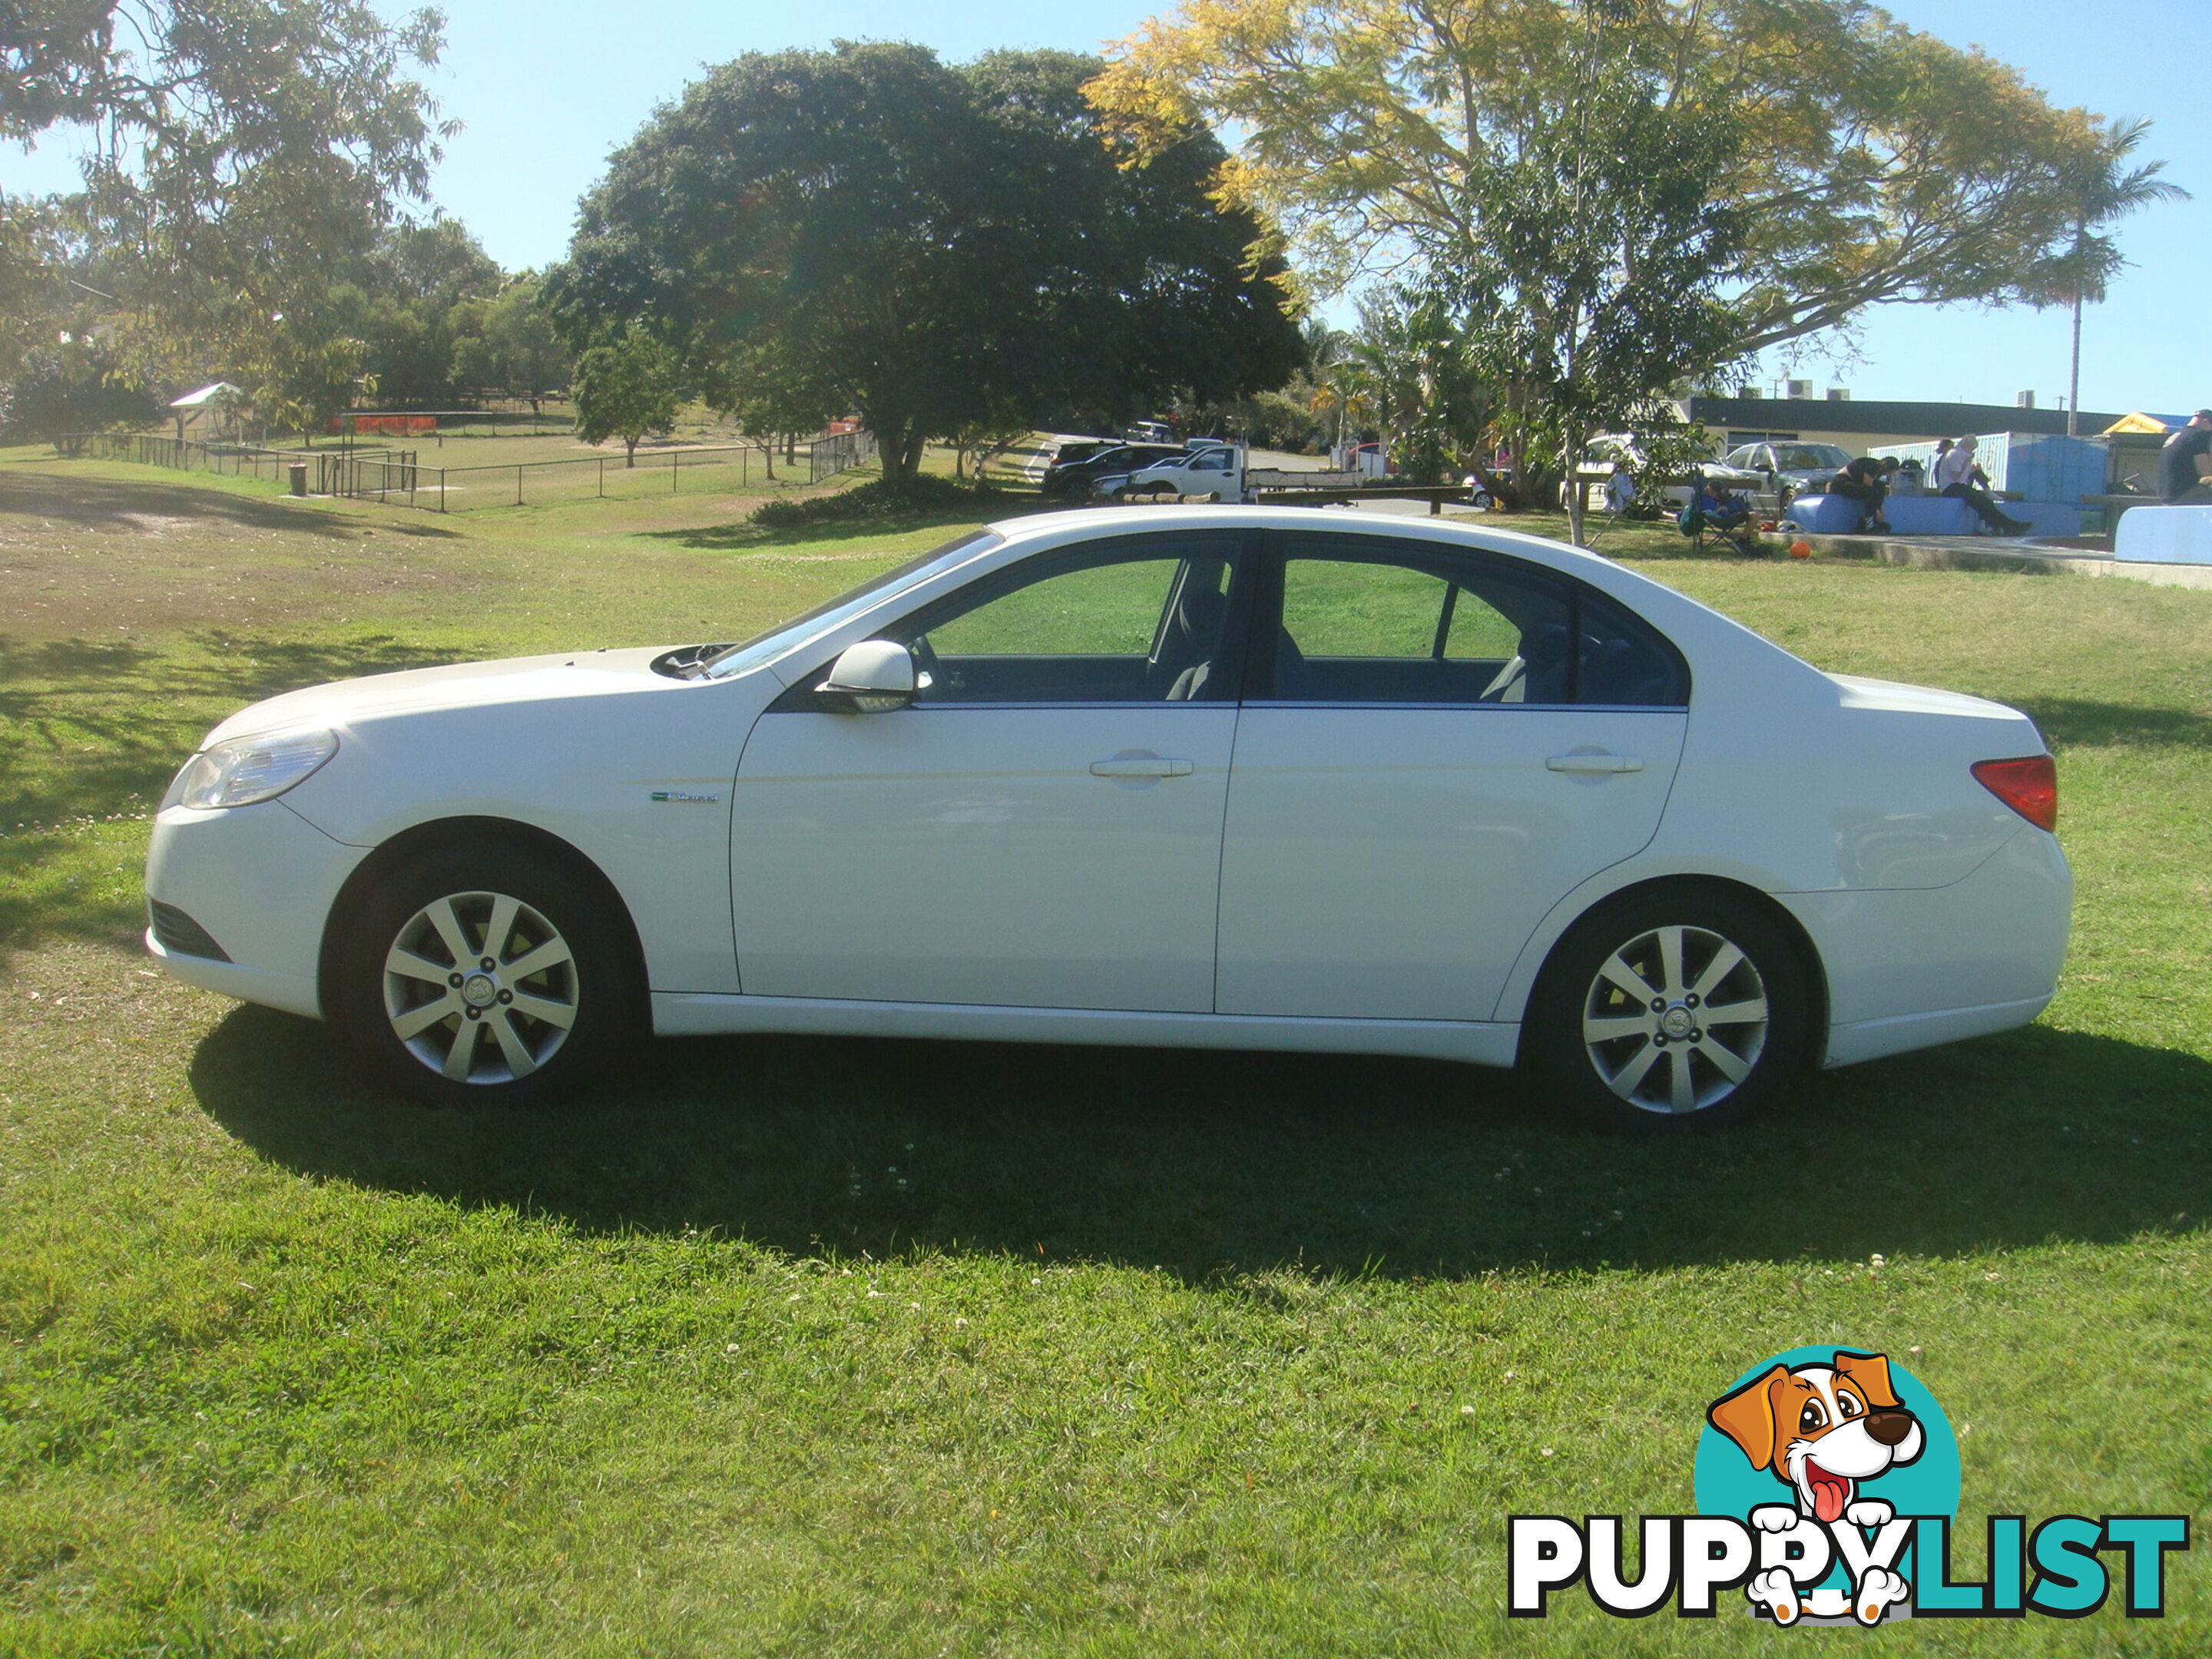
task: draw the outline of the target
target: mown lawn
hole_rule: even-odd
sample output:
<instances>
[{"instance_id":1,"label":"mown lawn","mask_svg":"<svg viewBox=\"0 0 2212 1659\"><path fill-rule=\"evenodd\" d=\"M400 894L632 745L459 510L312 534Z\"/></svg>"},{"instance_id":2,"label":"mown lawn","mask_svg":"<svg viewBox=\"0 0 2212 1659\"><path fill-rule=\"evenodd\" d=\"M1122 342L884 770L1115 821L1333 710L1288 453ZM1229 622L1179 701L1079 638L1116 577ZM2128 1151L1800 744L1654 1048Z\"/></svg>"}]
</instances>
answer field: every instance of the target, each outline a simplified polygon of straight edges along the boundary
<instances>
[{"instance_id":1,"label":"mown lawn","mask_svg":"<svg viewBox=\"0 0 2212 1659\"><path fill-rule=\"evenodd\" d=\"M1948 684L2027 708L2061 754L2064 838L2081 881L2075 942L2060 1000L2025 1032L1808 1079L1774 1120L1719 1139L1656 1147L1561 1131L1510 1078L1411 1061L770 1039L658 1044L616 1086L557 1113L424 1114L365 1087L317 1026L174 986L132 954L147 805L204 727L248 698L342 673L538 648L739 636L954 530L946 518L769 540L742 525L746 500L677 497L446 518L275 500L262 488L0 455L0 1652L1332 1656L1762 1651L1784 1638L1743 1618L1617 1623L1570 1595L1540 1626L1503 1618L1505 1516L1686 1510L1703 1407L1750 1364L1803 1342L1882 1348L1929 1384L1963 1437L1962 1574L1978 1567L1984 1513L2208 1512L2212 1360L2212 595L2118 582L1686 558L1670 534L1626 533L1607 547L1831 668ZM2202 1655L2212 1644L2203 1538L2172 1566L2165 1621L1917 1622L1868 1639L1911 1650Z\"/></svg>"}]
</instances>

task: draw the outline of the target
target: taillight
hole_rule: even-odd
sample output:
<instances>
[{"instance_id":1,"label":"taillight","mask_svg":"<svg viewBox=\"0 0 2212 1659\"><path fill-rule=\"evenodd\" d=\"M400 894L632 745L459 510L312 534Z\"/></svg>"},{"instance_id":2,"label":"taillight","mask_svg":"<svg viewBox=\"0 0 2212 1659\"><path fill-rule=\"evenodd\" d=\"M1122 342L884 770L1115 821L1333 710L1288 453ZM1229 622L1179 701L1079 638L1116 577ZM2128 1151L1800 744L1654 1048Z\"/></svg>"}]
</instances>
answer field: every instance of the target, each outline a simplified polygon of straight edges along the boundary
<instances>
[{"instance_id":1,"label":"taillight","mask_svg":"<svg viewBox=\"0 0 2212 1659\"><path fill-rule=\"evenodd\" d=\"M1981 761L1972 767L1972 776L2002 801L2029 822L2047 831L2055 830L2057 811L2057 781L2054 758L2047 754L2018 758Z\"/></svg>"}]
</instances>

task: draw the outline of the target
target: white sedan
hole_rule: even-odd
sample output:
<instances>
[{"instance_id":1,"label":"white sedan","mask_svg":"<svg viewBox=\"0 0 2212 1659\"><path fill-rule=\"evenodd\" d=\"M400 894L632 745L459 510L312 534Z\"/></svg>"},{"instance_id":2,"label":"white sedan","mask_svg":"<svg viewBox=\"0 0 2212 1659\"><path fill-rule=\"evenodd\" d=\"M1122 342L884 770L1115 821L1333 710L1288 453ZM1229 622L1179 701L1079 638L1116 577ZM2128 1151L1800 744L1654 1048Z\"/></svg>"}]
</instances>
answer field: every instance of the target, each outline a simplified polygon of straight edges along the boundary
<instances>
[{"instance_id":1,"label":"white sedan","mask_svg":"<svg viewBox=\"0 0 2212 1659\"><path fill-rule=\"evenodd\" d=\"M341 1025L365 1059L416 1096L449 1102L532 1098L574 1084L638 1036L771 1031L1407 1054L1530 1069L1556 1101L1616 1124L1675 1128L1741 1116L1804 1065L1838 1066L2024 1024L2051 1000L2067 940L2072 880L2056 839L2053 763L2028 718L1960 694L1826 674L1678 592L1571 547L1501 531L1292 508L1200 507L1033 516L968 534L757 639L732 647L599 650L385 675L289 692L216 727L162 800L149 856L149 949L181 980Z\"/></svg>"}]
</instances>

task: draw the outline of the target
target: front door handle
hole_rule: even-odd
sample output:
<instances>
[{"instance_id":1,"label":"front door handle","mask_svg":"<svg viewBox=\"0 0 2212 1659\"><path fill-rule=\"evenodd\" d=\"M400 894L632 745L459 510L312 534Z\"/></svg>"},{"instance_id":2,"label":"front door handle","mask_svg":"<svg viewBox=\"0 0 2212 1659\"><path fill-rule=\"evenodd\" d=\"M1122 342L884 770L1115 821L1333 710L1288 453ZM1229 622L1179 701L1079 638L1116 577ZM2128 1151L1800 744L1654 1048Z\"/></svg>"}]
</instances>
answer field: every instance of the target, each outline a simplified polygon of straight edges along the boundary
<instances>
[{"instance_id":1,"label":"front door handle","mask_svg":"<svg viewBox=\"0 0 2212 1659\"><path fill-rule=\"evenodd\" d=\"M1188 775L1194 771L1194 763L1188 759L1133 755L1091 763L1089 769L1092 775L1109 778L1173 777Z\"/></svg>"},{"instance_id":2,"label":"front door handle","mask_svg":"<svg viewBox=\"0 0 2212 1659\"><path fill-rule=\"evenodd\" d=\"M1638 757L1605 753L1577 752L1552 757L1546 761L1547 769L1560 773L1602 774L1626 774L1642 770L1644 763Z\"/></svg>"}]
</instances>

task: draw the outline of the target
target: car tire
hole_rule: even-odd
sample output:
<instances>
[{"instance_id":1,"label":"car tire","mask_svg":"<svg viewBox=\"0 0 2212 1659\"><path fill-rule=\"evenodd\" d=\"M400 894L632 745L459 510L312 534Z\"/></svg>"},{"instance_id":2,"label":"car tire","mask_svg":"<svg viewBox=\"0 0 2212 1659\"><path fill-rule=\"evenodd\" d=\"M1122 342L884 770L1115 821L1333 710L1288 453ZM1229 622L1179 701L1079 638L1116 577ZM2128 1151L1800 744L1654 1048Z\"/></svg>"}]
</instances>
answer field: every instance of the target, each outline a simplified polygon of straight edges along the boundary
<instances>
[{"instance_id":1,"label":"car tire","mask_svg":"<svg viewBox=\"0 0 2212 1659\"><path fill-rule=\"evenodd\" d=\"M561 863L527 848L493 846L434 851L404 863L380 882L352 921L339 964L338 1003L348 1040L367 1065L405 1093L428 1103L453 1106L538 1103L562 1095L600 1071L639 1030L642 1000L632 951L605 898Z\"/></svg>"},{"instance_id":2,"label":"car tire","mask_svg":"<svg viewBox=\"0 0 2212 1659\"><path fill-rule=\"evenodd\" d=\"M1714 1128L1741 1121L1769 1103L1802 1065L1809 1050L1814 1002L1811 976L1796 942L1757 904L1726 893L1687 888L1645 893L1599 909L1576 924L1553 949L1531 1000L1522 1051L1523 1066L1548 1092L1586 1121L1614 1130L1668 1134Z\"/></svg>"}]
</instances>

